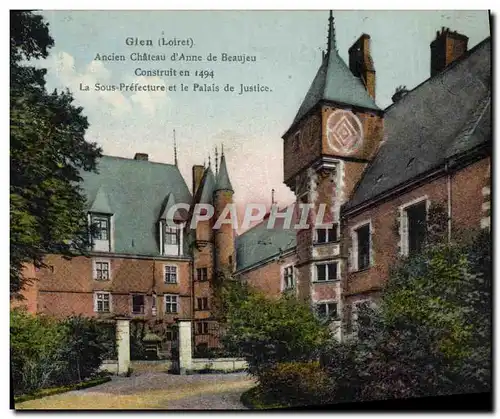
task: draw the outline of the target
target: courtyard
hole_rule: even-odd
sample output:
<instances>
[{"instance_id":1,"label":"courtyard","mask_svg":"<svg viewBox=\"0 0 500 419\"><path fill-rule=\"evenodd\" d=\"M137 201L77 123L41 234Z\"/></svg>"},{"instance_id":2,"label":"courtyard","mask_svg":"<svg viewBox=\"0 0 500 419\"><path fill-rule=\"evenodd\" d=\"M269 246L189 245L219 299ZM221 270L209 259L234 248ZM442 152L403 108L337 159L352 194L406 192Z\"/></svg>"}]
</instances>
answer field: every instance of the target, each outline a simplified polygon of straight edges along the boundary
<instances>
[{"instance_id":1,"label":"courtyard","mask_svg":"<svg viewBox=\"0 0 500 419\"><path fill-rule=\"evenodd\" d=\"M111 381L98 386L82 390L69 392L16 404L16 409L26 410L47 409L136 409L203 410L232 410L245 409L240 400L241 394L246 390L256 385L255 381L245 373L181 375L173 375L164 373L150 372L130 377L122 377L114 376Z\"/></svg>"}]
</instances>

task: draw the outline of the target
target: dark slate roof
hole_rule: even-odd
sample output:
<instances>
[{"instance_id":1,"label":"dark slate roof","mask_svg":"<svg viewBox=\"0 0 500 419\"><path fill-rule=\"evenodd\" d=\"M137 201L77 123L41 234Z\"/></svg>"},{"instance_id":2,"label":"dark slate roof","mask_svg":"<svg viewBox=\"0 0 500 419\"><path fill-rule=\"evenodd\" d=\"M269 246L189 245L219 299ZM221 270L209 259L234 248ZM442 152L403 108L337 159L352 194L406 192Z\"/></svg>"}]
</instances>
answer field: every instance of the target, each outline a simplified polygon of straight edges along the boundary
<instances>
[{"instance_id":1,"label":"dark slate roof","mask_svg":"<svg viewBox=\"0 0 500 419\"><path fill-rule=\"evenodd\" d=\"M268 219L267 217L260 223L236 237L235 243L236 251L236 261L237 265L236 270L239 271L253 266L294 248L296 245L296 232L293 228L297 221L295 213L291 223L291 228L283 229L283 219L278 218L273 229L267 229Z\"/></svg>"},{"instance_id":2,"label":"dark slate roof","mask_svg":"<svg viewBox=\"0 0 500 419\"><path fill-rule=\"evenodd\" d=\"M82 187L87 196L89 211L95 202L103 202L103 195L107 198L110 210L114 216L114 252L138 255L159 255L159 246L157 236L158 221L164 209L165 198L170 194L175 202L190 204L192 197L184 179L176 166L167 164L109 156L103 156L99 161L97 167L98 173L81 172L83 180Z\"/></svg>"},{"instance_id":3,"label":"dark slate roof","mask_svg":"<svg viewBox=\"0 0 500 419\"><path fill-rule=\"evenodd\" d=\"M210 165L208 167L205 171L199 186L199 190L196 194L198 199L198 195L200 200L196 200L196 203L211 204L213 203L213 193L215 190L215 186L216 182L215 177Z\"/></svg>"},{"instance_id":4,"label":"dark slate roof","mask_svg":"<svg viewBox=\"0 0 500 419\"><path fill-rule=\"evenodd\" d=\"M230 181L226 165L225 157L224 154L222 154L219 171L218 171L216 183L215 190L225 190L234 191Z\"/></svg>"},{"instance_id":5,"label":"dark slate roof","mask_svg":"<svg viewBox=\"0 0 500 419\"><path fill-rule=\"evenodd\" d=\"M96 213L109 214L114 214L109 203L109 199L102 185L98 190L92 203L89 209L90 212Z\"/></svg>"},{"instance_id":6,"label":"dark slate roof","mask_svg":"<svg viewBox=\"0 0 500 419\"><path fill-rule=\"evenodd\" d=\"M443 165L446 159L467 151L491 139L490 93L491 89L491 70L490 65L491 43L489 37L441 73L429 79L405 95L397 102L386 109L384 120L384 140L375 158L367 168L351 199L343 208L350 209L418 176Z\"/></svg>"},{"instance_id":7,"label":"dark slate roof","mask_svg":"<svg viewBox=\"0 0 500 419\"><path fill-rule=\"evenodd\" d=\"M330 22L330 26L329 36L333 38L329 42L329 50L325 56L321 65L303 101L293 122L294 125L297 122L304 116L319 102L323 100L345 104L349 104L369 109L380 110L372 98L368 93L363 83L359 78L354 76L346 64L339 55L335 45L335 33L332 19Z\"/></svg>"}]
</instances>

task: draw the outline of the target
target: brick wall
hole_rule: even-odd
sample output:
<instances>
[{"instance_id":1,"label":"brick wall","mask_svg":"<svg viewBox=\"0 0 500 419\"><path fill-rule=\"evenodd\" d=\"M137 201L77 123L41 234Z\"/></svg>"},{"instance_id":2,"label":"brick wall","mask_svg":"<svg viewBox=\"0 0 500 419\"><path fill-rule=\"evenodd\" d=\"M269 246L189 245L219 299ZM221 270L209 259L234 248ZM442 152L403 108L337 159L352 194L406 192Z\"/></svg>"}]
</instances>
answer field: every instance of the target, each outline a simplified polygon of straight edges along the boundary
<instances>
[{"instance_id":1,"label":"brick wall","mask_svg":"<svg viewBox=\"0 0 500 419\"><path fill-rule=\"evenodd\" d=\"M189 316L191 312L191 291L190 286L191 270L189 261L122 258L105 255L97 257L76 257L68 261L57 255L48 255L46 261L48 268L41 269L38 273L38 311L55 315L62 316L73 314L94 315L93 295L95 291L104 291L112 293L112 314L132 315L132 294L145 294L145 313L134 316L152 317L152 295L155 291L157 298L157 316L169 317ZM98 260L105 260L110 262L111 279L107 281L99 281L94 279L93 270L93 259ZM175 294L179 296L180 313L164 315L164 294ZM174 284L165 284L164 279L164 264L177 266L178 283Z\"/></svg>"},{"instance_id":2,"label":"brick wall","mask_svg":"<svg viewBox=\"0 0 500 419\"><path fill-rule=\"evenodd\" d=\"M253 287L270 297L278 297L282 292L282 268L291 264L295 264L296 260L295 254L283 258L278 261L273 261L259 267L246 272L241 275L241 278ZM297 282L297 272L295 277Z\"/></svg>"},{"instance_id":3,"label":"brick wall","mask_svg":"<svg viewBox=\"0 0 500 419\"><path fill-rule=\"evenodd\" d=\"M352 245L351 240L351 227L370 219L372 227L372 245L374 260L374 264L371 268L357 272L348 272L343 281L343 293L349 301L353 299L350 295L365 293L383 287L388 276L389 268L399 255L400 250L399 246L400 240L398 229L399 221L399 207L404 204L420 197L426 196L433 203L441 202L446 210L448 197L447 186L447 177L443 176L428 183L413 189L349 218L343 230L344 239L342 249L343 255L347 258ZM454 228L480 228L481 223L482 189L486 181L484 175L489 165L489 159L484 159L462 169L451 176L452 224Z\"/></svg>"},{"instance_id":4,"label":"brick wall","mask_svg":"<svg viewBox=\"0 0 500 419\"><path fill-rule=\"evenodd\" d=\"M321 119L319 114L313 114L304 120L291 132L284 138L284 180L288 185L288 182L294 176L301 170L309 166L321 153ZM297 132L299 140L298 145L296 136Z\"/></svg>"}]
</instances>

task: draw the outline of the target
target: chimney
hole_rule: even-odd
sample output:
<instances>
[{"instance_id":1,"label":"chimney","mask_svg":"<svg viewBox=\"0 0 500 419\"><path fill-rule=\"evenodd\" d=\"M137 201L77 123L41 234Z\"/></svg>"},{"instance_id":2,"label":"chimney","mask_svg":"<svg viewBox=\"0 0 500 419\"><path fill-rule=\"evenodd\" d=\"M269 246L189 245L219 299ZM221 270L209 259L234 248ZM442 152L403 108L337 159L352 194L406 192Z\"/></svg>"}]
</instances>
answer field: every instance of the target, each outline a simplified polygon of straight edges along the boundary
<instances>
[{"instance_id":1,"label":"chimney","mask_svg":"<svg viewBox=\"0 0 500 419\"><path fill-rule=\"evenodd\" d=\"M192 170L193 185L192 187L193 191L192 192L193 196L195 195L197 190L200 185L205 169L206 168L202 165L193 165Z\"/></svg>"},{"instance_id":2,"label":"chimney","mask_svg":"<svg viewBox=\"0 0 500 419\"><path fill-rule=\"evenodd\" d=\"M148 161L148 154L144 153L136 153L134 157L134 160L137 160Z\"/></svg>"},{"instance_id":3,"label":"chimney","mask_svg":"<svg viewBox=\"0 0 500 419\"><path fill-rule=\"evenodd\" d=\"M431 42L430 46L431 52L431 77L441 72L454 61L463 55L467 51L468 45L468 37L446 28L442 27L441 31L437 31L435 40Z\"/></svg>"},{"instance_id":4,"label":"chimney","mask_svg":"<svg viewBox=\"0 0 500 419\"><path fill-rule=\"evenodd\" d=\"M370 96L375 100L376 81L375 76L375 70L370 51L370 43L371 37L367 34L362 34L358 40L349 48L349 68L354 76L360 78Z\"/></svg>"},{"instance_id":5,"label":"chimney","mask_svg":"<svg viewBox=\"0 0 500 419\"><path fill-rule=\"evenodd\" d=\"M406 86L400 86L396 88L396 90L391 99L392 99L393 103L395 103L408 93Z\"/></svg>"}]
</instances>

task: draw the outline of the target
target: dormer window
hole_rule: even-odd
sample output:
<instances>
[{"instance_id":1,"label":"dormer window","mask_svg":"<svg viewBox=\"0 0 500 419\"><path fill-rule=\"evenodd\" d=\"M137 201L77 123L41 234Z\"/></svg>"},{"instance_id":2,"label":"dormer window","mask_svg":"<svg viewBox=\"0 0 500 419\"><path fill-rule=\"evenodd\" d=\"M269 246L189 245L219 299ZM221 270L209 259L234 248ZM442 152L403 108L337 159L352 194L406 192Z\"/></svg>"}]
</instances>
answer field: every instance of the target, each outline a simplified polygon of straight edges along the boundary
<instances>
[{"instance_id":1,"label":"dormer window","mask_svg":"<svg viewBox=\"0 0 500 419\"><path fill-rule=\"evenodd\" d=\"M168 245L177 245L179 242L179 234L180 230L174 227L170 227L166 226L165 231L165 244Z\"/></svg>"},{"instance_id":2,"label":"dormer window","mask_svg":"<svg viewBox=\"0 0 500 419\"><path fill-rule=\"evenodd\" d=\"M99 240L109 240L109 217L95 216L93 218L93 223L96 227L96 231L95 238Z\"/></svg>"},{"instance_id":3,"label":"dormer window","mask_svg":"<svg viewBox=\"0 0 500 419\"><path fill-rule=\"evenodd\" d=\"M112 229L111 216L106 214L98 214L94 213L90 215L90 223L93 229L92 242L92 250L96 251L100 251L107 252L111 251L111 243Z\"/></svg>"},{"instance_id":4,"label":"dormer window","mask_svg":"<svg viewBox=\"0 0 500 419\"><path fill-rule=\"evenodd\" d=\"M183 224L180 223L175 226L171 226L167 225L166 221L162 220L160 223L160 239L162 254L164 255L179 256L183 256Z\"/></svg>"}]
</instances>

